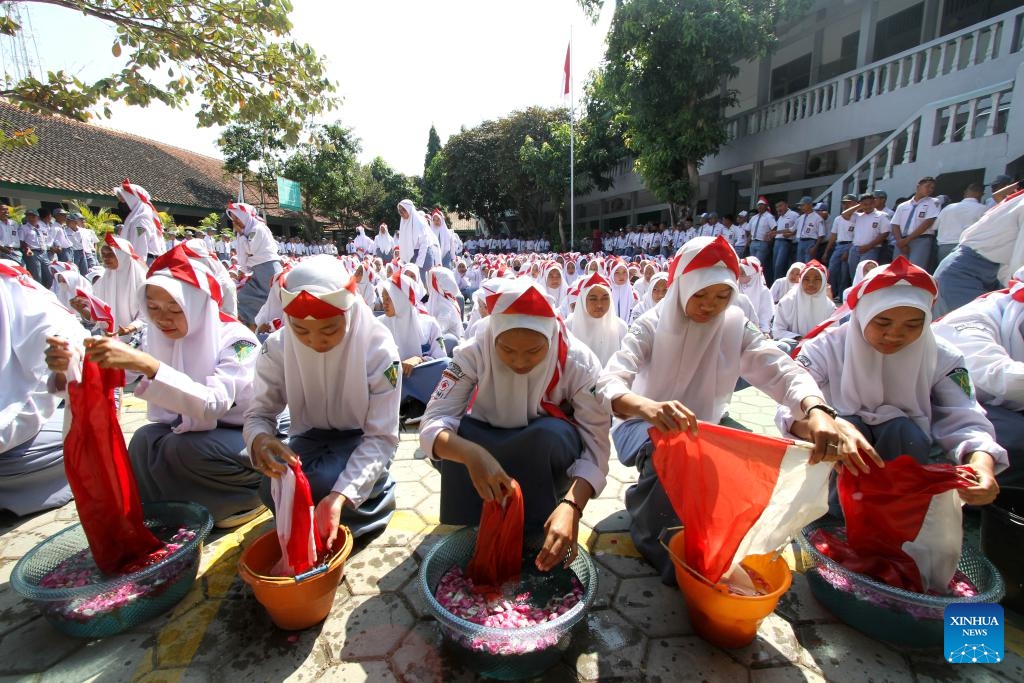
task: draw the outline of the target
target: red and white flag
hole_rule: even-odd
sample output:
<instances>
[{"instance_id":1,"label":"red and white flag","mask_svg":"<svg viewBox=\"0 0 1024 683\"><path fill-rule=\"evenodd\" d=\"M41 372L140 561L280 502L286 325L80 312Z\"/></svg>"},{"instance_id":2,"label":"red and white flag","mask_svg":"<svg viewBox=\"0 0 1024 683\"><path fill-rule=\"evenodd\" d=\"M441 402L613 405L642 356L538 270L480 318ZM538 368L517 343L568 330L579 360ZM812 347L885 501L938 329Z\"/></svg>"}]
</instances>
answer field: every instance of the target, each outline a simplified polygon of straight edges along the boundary
<instances>
[{"instance_id":1,"label":"red and white flag","mask_svg":"<svg viewBox=\"0 0 1024 683\"><path fill-rule=\"evenodd\" d=\"M271 493L275 506L275 518L277 534L282 553L280 561L276 564L271 573L278 576L294 576L308 571L317 565L319 556L323 550L323 543L316 529L315 512L310 486L299 464L291 464L281 477L271 478Z\"/></svg>"},{"instance_id":2,"label":"red and white flag","mask_svg":"<svg viewBox=\"0 0 1024 683\"><path fill-rule=\"evenodd\" d=\"M775 552L804 527L827 512L828 481L832 468L830 463L809 464L811 449L809 444L800 444L791 440L765 436L701 422L697 437L688 432L667 434L652 429L651 434L655 447L653 462L673 509L685 526L685 562L695 571L715 584L748 556Z\"/></svg>"},{"instance_id":3,"label":"red and white flag","mask_svg":"<svg viewBox=\"0 0 1024 683\"><path fill-rule=\"evenodd\" d=\"M571 41L567 47L564 66L563 96L569 96L571 87Z\"/></svg>"},{"instance_id":4,"label":"red and white flag","mask_svg":"<svg viewBox=\"0 0 1024 683\"><path fill-rule=\"evenodd\" d=\"M97 325L105 327L107 332L111 333L116 331L116 327L112 310L109 304L80 288L76 288L76 297L84 299L87 303L92 321Z\"/></svg>"}]
</instances>

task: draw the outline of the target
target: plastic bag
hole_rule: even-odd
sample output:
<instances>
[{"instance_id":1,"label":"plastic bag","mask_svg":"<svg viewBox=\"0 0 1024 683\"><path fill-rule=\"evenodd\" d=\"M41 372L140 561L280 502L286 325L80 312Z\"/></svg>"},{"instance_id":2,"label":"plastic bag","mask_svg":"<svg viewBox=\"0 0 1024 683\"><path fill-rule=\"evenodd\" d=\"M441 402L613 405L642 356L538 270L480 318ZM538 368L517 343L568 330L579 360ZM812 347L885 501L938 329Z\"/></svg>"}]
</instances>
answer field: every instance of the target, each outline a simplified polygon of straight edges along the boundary
<instances>
[{"instance_id":1,"label":"plastic bag","mask_svg":"<svg viewBox=\"0 0 1024 683\"><path fill-rule=\"evenodd\" d=\"M114 388L124 385L123 370L101 369L93 361L83 360L81 379L68 384L68 403L72 418L64 443L64 466L81 522L97 567L106 574L113 574L134 571L158 559L164 544L145 527L141 502L113 399Z\"/></svg>"},{"instance_id":2,"label":"plastic bag","mask_svg":"<svg viewBox=\"0 0 1024 683\"><path fill-rule=\"evenodd\" d=\"M827 464L809 465L810 449L791 440L765 436L717 425L701 422L697 437L685 432L665 434L653 428L649 431L654 445L653 464L671 505L685 527L685 563L714 584L728 574L736 580L742 580L745 573L737 568L746 557L774 552L805 525L827 512L827 488L831 467Z\"/></svg>"},{"instance_id":3,"label":"plastic bag","mask_svg":"<svg viewBox=\"0 0 1024 683\"><path fill-rule=\"evenodd\" d=\"M844 470L838 477L839 498L846 520L846 541L826 533L830 557L848 569L874 578L891 586L919 593L934 591L945 592L959 562L962 546L962 529L961 504L955 489L968 488L972 483L963 475L973 471L969 467L943 464L921 465L909 455L902 455L879 468L871 463L871 472L853 476Z\"/></svg>"},{"instance_id":4,"label":"plastic bag","mask_svg":"<svg viewBox=\"0 0 1024 683\"><path fill-rule=\"evenodd\" d=\"M466 567L466 576L472 580L477 592L492 595L500 593L500 586L509 581L518 580L523 560L523 542L524 510L522 492L517 482L512 480L512 489L504 503L496 501L486 501L483 506L480 525L473 555Z\"/></svg>"},{"instance_id":5,"label":"plastic bag","mask_svg":"<svg viewBox=\"0 0 1024 683\"><path fill-rule=\"evenodd\" d=\"M324 550L324 544L315 524L315 512L310 485L298 462L290 465L282 476L271 479L271 492L275 505L275 521L282 557L270 572L273 576L294 576L308 571L317 565Z\"/></svg>"}]
</instances>

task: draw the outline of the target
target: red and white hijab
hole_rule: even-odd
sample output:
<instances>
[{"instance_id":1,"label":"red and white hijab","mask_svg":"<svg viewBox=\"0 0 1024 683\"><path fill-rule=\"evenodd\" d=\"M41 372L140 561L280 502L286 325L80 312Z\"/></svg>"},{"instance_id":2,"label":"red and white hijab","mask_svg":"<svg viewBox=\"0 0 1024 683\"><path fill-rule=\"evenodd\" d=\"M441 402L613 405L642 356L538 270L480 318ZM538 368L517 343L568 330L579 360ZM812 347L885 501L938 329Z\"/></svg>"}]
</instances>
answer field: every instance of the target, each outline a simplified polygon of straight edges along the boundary
<instances>
[{"instance_id":1,"label":"red and white hijab","mask_svg":"<svg viewBox=\"0 0 1024 683\"><path fill-rule=\"evenodd\" d=\"M456 281L454 273L450 269L443 267L436 267L427 272L427 284L428 300L426 306L428 313L437 319L443 330L448 330L460 337L463 333L461 294Z\"/></svg>"},{"instance_id":2,"label":"red and white hijab","mask_svg":"<svg viewBox=\"0 0 1024 683\"><path fill-rule=\"evenodd\" d=\"M382 282L382 291L386 292L391 300L395 313L393 317L385 315L380 321L391 331L402 360L423 355L422 348L429 332L429 317L419 302L417 284L402 273L397 273Z\"/></svg>"},{"instance_id":3,"label":"red and white hijab","mask_svg":"<svg viewBox=\"0 0 1024 683\"><path fill-rule=\"evenodd\" d=\"M198 259L189 257L183 243L157 258L152 265L143 284L136 293L142 317L150 324L144 341L146 351L162 362L198 381L215 373L223 348L243 340L255 346L258 342L250 330L235 319L220 311L221 289L215 275ZM188 329L184 338L173 339L162 333L148 316L146 299L147 287L157 287L167 292L184 313ZM217 419L203 420L181 415L182 423L173 429L178 433L214 429ZM177 419L178 415L149 402L148 413L151 420L168 423Z\"/></svg>"},{"instance_id":4,"label":"red and white hijab","mask_svg":"<svg viewBox=\"0 0 1024 683\"><path fill-rule=\"evenodd\" d=\"M827 294L828 284L828 276L826 267L815 259L803 266L798 283L779 301L777 315L783 316L790 326L789 331L801 337L805 335L831 316L836 307ZM808 295L803 290L803 281L813 270L821 276L821 288L813 295Z\"/></svg>"},{"instance_id":5,"label":"red and white hijab","mask_svg":"<svg viewBox=\"0 0 1024 683\"><path fill-rule=\"evenodd\" d=\"M249 235L257 225L264 222L259 216L258 211L255 206L242 202L233 202L228 204L226 210L229 215L240 220L243 224L243 234Z\"/></svg>"},{"instance_id":6,"label":"red and white hijab","mask_svg":"<svg viewBox=\"0 0 1024 683\"><path fill-rule=\"evenodd\" d=\"M847 303L851 310L850 319L845 323L830 328L805 345L823 345L822 351L828 355L829 388L834 407L843 415L857 414L868 424L875 425L900 417L908 417L916 422L925 433L931 433L931 392L937 360L937 346L931 326L931 312L938 290L936 281L926 272L901 255L891 264L873 269L850 294ZM864 330L874 317L887 310L904 306L919 309L924 313L924 328L921 337L895 354L880 354L864 338Z\"/></svg>"},{"instance_id":7,"label":"red and white hijab","mask_svg":"<svg viewBox=\"0 0 1024 683\"><path fill-rule=\"evenodd\" d=\"M150 195L147 190L136 184L131 183L126 177L114 192L129 206L130 212L124 221L125 229L133 229L141 223L152 222L155 226L158 238L163 241L163 227L158 212L152 203Z\"/></svg>"},{"instance_id":8,"label":"red and white hijab","mask_svg":"<svg viewBox=\"0 0 1024 683\"><path fill-rule=\"evenodd\" d=\"M292 418L291 434L297 434L314 427L328 429L351 429L365 424L369 408L368 378L371 371L367 366L367 349L394 346L390 334L377 320L358 294L354 277L339 260L329 255L317 255L302 260L280 279L280 294L284 315L300 320L321 320L341 315L344 319L345 333L339 345L322 354L309 348L296 339L287 320L280 333L282 337L287 401Z\"/></svg>"},{"instance_id":9,"label":"red and white hijab","mask_svg":"<svg viewBox=\"0 0 1024 683\"><path fill-rule=\"evenodd\" d=\"M607 279L595 273L582 282L575 309L568 319L566 325L570 332L593 351L603 366L618 349L627 329L626 323L621 320L610 307L601 318L595 318L587 311L586 300L589 293L596 290L603 290L611 295L611 286Z\"/></svg>"},{"instance_id":10,"label":"red and white hijab","mask_svg":"<svg viewBox=\"0 0 1024 683\"><path fill-rule=\"evenodd\" d=\"M498 290L485 298L489 316L482 321L480 331L473 340L483 357L483 366L479 368L477 394L473 406L474 415L493 426L501 428L525 427L531 420L544 415L565 419L565 415L553 401L554 392L565 371L569 348L569 339L564 323L536 283L527 278L513 280L502 284ZM525 375L515 373L499 359L495 350L496 339L503 333L514 329L527 329L543 335L548 341L548 352L543 361Z\"/></svg>"},{"instance_id":11,"label":"red and white hijab","mask_svg":"<svg viewBox=\"0 0 1024 683\"><path fill-rule=\"evenodd\" d=\"M722 237L695 237L680 248L669 265L669 287L664 299L644 316L654 319L655 333L650 362L639 369L632 387L635 393L657 401L678 400L695 412L699 419L717 423L723 416L739 375L740 351L746 317L741 309L730 304L721 315L705 323L695 323L685 315L686 304L695 293L709 286L723 284L731 288L733 301L738 289L739 259L731 245Z\"/></svg>"},{"instance_id":12,"label":"red and white hijab","mask_svg":"<svg viewBox=\"0 0 1024 683\"><path fill-rule=\"evenodd\" d=\"M93 294L99 299L109 304L113 312L115 322L118 327L126 327L139 317L141 310L139 300L139 290L146 278L147 268L145 263L134 250L128 240L107 233L100 247L106 246L112 249L118 261L117 268L112 270L106 269L93 286Z\"/></svg>"}]
</instances>

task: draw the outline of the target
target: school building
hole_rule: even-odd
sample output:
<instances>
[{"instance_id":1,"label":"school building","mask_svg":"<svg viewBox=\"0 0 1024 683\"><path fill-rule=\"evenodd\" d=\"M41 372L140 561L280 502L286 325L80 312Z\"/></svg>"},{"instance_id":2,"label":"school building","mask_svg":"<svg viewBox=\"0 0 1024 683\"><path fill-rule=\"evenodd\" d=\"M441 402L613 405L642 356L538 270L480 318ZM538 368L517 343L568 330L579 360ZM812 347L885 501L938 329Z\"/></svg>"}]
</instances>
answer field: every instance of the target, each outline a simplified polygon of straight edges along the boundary
<instances>
[{"instance_id":1,"label":"school building","mask_svg":"<svg viewBox=\"0 0 1024 683\"><path fill-rule=\"evenodd\" d=\"M739 92L737 104L727 112L728 144L701 165L701 186L694 208L727 212L750 208L759 195L794 201L807 194L829 204L835 214L842 194L885 189L891 200L912 194L918 177L936 176L936 192L958 200L969 182L989 183L1002 173L1019 178L1024 172L1024 8L1022 0L818 0L800 22L779 28L779 49L764 59L738 64L739 75L726 86ZM629 162L621 164L612 189L575 198L576 235L634 224L669 222L668 206L651 196Z\"/></svg>"}]
</instances>

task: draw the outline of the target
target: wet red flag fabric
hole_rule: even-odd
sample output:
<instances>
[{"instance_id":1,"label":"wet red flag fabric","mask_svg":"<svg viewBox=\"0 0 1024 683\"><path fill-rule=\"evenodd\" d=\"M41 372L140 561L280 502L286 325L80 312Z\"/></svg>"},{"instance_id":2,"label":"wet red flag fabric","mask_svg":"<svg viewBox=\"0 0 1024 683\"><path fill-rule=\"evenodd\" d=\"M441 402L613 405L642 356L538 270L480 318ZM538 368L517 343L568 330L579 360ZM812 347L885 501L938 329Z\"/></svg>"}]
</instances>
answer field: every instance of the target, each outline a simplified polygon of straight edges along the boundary
<instances>
[{"instance_id":1,"label":"wet red flag fabric","mask_svg":"<svg viewBox=\"0 0 1024 683\"><path fill-rule=\"evenodd\" d=\"M294 576L308 571L317 565L324 550L323 541L315 526L315 510L309 483L299 463L293 463L282 476L271 480L271 492L275 505L275 518L278 538L282 553L281 559L270 573L280 576Z\"/></svg>"},{"instance_id":2,"label":"wet red flag fabric","mask_svg":"<svg viewBox=\"0 0 1024 683\"><path fill-rule=\"evenodd\" d=\"M72 422L64 443L64 461L67 478L74 496L76 507L94 559L98 568L108 574L133 571L156 559L152 555L163 548L163 543L153 535L145 525L142 507L121 428L117 418L113 395L114 389L124 385L123 370L102 369L92 361L83 360L82 381L68 383L68 393Z\"/></svg>"},{"instance_id":3,"label":"wet red flag fabric","mask_svg":"<svg viewBox=\"0 0 1024 683\"><path fill-rule=\"evenodd\" d=\"M806 525L827 512L827 486L831 468L828 464L809 465L810 449L791 440L764 436L718 425L701 422L696 437L688 432L664 433L652 428L650 434L654 445L653 464L671 505L685 527L685 563L714 584L749 556L774 552Z\"/></svg>"},{"instance_id":4,"label":"wet red flag fabric","mask_svg":"<svg viewBox=\"0 0 1024 683\"><path fill-rule=\"evenodd\" d=\"M973 471L969 467L947 464L921 465L909 455L902 455L880 468L871 463L871 472L854 477L844 470L838 478L838 492L846 523L846 541L827 533L828 555L848 569L869 576L892 586L919 593L935 590L943 591L955 572L962 546L962 524L960 500L954 490L972 485L965 475Z\"/></svg>"},{"instance_id":5,"label":"wet red flag fabric","mask_svg":"<svg viewBox=\"0 0 1024 683\"><path fill-rule=\"evenodd\" d=\"M503 503L495 501L484 502L474 553L466 568L466 576L471 579L477 592L490 595L499 593L503 583L519 578L523 557L523 542L524 510L522 492L517 482L512 480L512 489Z\"/></svg>"}]
</instances>

